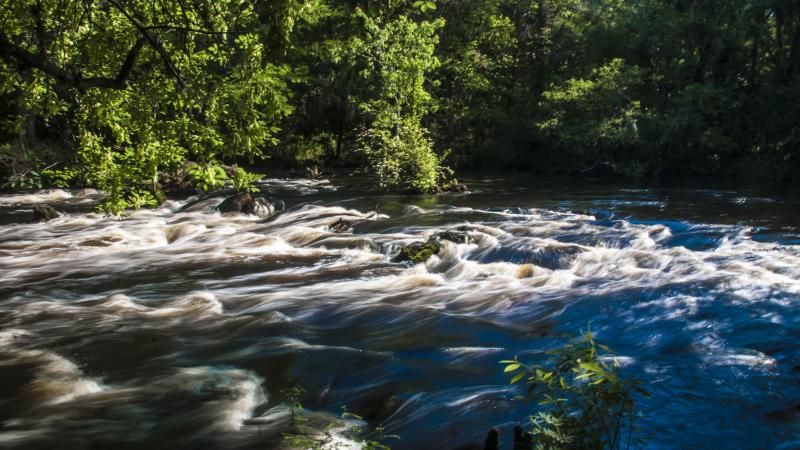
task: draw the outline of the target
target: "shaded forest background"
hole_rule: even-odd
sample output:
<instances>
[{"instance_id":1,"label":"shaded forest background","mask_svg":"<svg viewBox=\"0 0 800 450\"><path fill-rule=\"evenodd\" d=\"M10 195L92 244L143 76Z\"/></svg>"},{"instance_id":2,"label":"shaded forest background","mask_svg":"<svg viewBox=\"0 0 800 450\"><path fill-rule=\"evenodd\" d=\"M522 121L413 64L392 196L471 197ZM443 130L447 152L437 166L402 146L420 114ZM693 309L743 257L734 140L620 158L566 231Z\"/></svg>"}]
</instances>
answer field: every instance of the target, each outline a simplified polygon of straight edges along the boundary
<instances>
[{"instance_id":1,"label":"shaded forest background","mask_svg":"<svg viewBox=\"0 0 800 450\"><path fill-rule=\"evenodd\" d=\"M23 187L34 172L45 185L93 185L111 193L110 211L156 203L162 196L169 177L186 170L197 183L224 178L221 163L262 164L285 167L364 167L381 185L431 193L447 184L459 169L496 167L562 174L609 174L637 177L683 174L745 176L795 180L800 172L800 2L792 0L314 0L244 1L176 0L6 0L0 3L0 113L2 117L2 175L8 187Z\"/></svg>"}]
</instances>

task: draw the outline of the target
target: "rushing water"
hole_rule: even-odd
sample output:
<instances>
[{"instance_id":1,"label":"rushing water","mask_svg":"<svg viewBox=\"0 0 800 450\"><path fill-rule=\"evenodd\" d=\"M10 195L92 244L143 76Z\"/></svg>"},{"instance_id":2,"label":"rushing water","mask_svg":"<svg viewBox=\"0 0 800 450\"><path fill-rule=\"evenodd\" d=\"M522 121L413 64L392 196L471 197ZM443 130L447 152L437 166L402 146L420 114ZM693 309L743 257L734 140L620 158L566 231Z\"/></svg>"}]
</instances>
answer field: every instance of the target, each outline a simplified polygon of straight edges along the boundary
<instances>
[{"instance_id":1,"label":"rushing water","mask_svg":"<svg viewBox=\"0 0 800 450\"><path fill-rule=\"evenodd\" d=\"M55 192L0 197L0 434L0 448L271 448L287 425L284 390L298 384L306 390L303 402L321 423L344 407L404 438L393 449L446 449L481 441L492 425L507 430L533 408L517 400L497 361L517 355L534 363L589 323L599 340L618 351L624 375L642 378L653 395L641 403L650 448L800 448L800 327L797 311L800 288L800 219L797 192L742 187L624 186L594 182L478 177L468 180L473 192L435 197L390 196L374 193L348 178L326 182L269 180L263 190L286 201L289 211L268 221L242 215L224 216L199 206L180 213L181 201L116 220L91 213L97 194ZM470 244L446 243L438 256L414 267L390 261L398 246L444 230L467 225ZM28 224L31 202L51 202L69 214L45 224ZM352 232L334 233L328 227L341 218L358 221Z\"/></svg>"}]
</instances>

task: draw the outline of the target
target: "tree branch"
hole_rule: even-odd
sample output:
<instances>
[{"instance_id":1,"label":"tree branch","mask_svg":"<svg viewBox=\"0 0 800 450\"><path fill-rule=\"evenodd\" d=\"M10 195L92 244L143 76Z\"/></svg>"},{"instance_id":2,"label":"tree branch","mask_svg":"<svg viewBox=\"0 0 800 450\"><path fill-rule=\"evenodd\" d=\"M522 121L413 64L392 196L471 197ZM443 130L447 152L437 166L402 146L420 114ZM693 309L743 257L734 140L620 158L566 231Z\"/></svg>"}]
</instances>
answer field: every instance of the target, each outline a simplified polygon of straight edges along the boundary
<instances>
[{"instance_id":1,"label":"tree branch","mask_svg":"<svg viewBox=\"0 0 800 450\"><path fill-rule=\"evenodd\" d=\"M185 80L167 51L164 47L163 42L160 37L152 33L134 17L130 14L115 0L109 0L109 3L122 13L135 28L145 37L147 41L160 55L165 65L167 70L177 81L182 90L185 86Z\"/></svg>"},{"instance_id":2,"label":"tree branch","mask_svg":"<svg viewBox=\"0 0 800 450\"><path fill-rule=\"evenodd\" d=\"M139 38L128 53L119 72L115 78L103 77L96 77L84 78L78 73L68 71L54 64L40 55L35 54L17 45L13 44L5 34L0 31L0 58L16 64L24 69L38 69L51 76L58 81L81 90L95 87L120 90L127 89L129 82L129 77L136 60L145 41L144 37Z\"/></svg>"}]
</instances>

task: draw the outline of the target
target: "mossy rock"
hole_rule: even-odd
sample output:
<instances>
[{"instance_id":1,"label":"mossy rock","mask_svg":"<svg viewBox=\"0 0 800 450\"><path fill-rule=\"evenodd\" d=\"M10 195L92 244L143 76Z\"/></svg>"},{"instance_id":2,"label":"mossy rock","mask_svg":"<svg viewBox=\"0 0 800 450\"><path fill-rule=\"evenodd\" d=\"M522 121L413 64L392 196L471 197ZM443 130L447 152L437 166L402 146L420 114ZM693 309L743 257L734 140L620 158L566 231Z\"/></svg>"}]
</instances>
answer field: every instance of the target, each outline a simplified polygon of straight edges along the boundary
<instances>
[{"instance_id":1,"label":"mossy rock","mask_svg":"<svg viewBox=\"0 0 800 450\"><path fill-rule=\"evenodd\" d=\"M430 257L439 253L441 249L441 243L436 239L432 238L425 242L416 242L403 246L395 258L395 260L400 262L407 261L418 263L423 262L430 258Z\"/></svg>"}]
</instances>

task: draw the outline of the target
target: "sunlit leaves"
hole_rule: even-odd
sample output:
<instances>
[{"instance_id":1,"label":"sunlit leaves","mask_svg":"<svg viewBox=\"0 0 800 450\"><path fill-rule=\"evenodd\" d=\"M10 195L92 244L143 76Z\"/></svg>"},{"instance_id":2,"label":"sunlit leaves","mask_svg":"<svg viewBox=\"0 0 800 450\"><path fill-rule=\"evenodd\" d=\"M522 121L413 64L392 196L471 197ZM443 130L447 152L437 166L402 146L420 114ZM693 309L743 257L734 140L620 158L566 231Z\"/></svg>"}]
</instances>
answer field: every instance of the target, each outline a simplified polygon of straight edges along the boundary
<instances>
[{"instance_id":1,"label":"sunlit leaves","mask_svg":"<svg viewBox=\"0 0 800 450\"><path fill-rule=\"evenodd\" d=\"M640 141L639 122L645 115L638 100L632 98L631 92L641 81L639 68L626 64L622 59L614 59L595 69L585 78L572 78L543 92L540 106L543 115L536 125L541 134L549 139L551 145L571 154L573 158L563 160L566 170L596 164L601 161L613 163L615 161L603 161L602 156L609 149L617 149L637 145Z\"/></svg>"},{"instance_id":2,"label":"sunlit leaves","mask_svg":"<svg viewBox=\"0 0 800 450\"><path fill-rule=\"evenodd\" d=\"M606 347L596 343L591 332L587 331L580 339L561 348L550 352L544 367L524 364L517 359L501 361L505 373L514 373L511 384L525 380L528 396L543 408L531 416L531 433L535 436L536 448L547 449L579 448L594 449L616 449L629 447L635 438L632 433L636 405L635 396L650 396L634 379L623 380L619 377L616 364L610 365L598 353L598 348L608 351Z\"/></svg>"},{"instance_id":3,"label":"sunlit leaves","mask_svg":"<svg viewBox=\"0 0 800 450\"><path fill-rule=\"evenodd\" d=\"M436 10L436 3L433 1L418 0L413 2L413 8L417 8L423 13L430 11Z\"/></svg>"},{"instance_id":4,"label":"sunlit leaves","mask_svg":"<svg viewBox=\"0 0 800 450\"><path fill-rule=\"evenodd\" d=\"M234 173L231 179L233 188L238 192L259 192L259 188L255 184L262 176L258 174L249 172L242 168L234 165Z\"/></svg>"},{"instance_id":5,"label":"sunlit leaves","mask_svg":"<svg viewBox=\"0 0 800 450\"><path fill-rule=\"evenodd\" d=\"M195 164L189 167L188 172L189 176L194 180L199 189L203 191L210 191L224 187L228 178L227 174L222 166L214 162L208 162L204 164Z\"/></svg>"}]
</instances>

